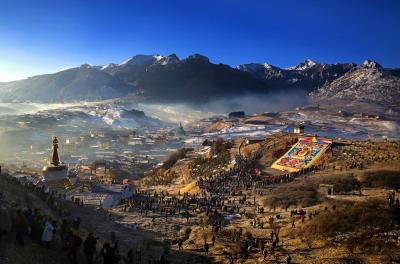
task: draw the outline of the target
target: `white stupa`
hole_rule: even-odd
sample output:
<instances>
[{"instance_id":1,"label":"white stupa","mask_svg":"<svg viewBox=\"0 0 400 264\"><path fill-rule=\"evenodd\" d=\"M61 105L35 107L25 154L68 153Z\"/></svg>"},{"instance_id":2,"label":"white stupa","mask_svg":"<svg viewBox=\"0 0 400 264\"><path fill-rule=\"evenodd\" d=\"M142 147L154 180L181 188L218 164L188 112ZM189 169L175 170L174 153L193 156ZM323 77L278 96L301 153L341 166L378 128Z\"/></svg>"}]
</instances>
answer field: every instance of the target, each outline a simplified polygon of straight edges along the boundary
<instances>
[{"instance_id":1,"label":"white stupa","mask_svg":"<svg viewBox=\"0 0 400 264\"><path fill-rule=\"evenodd\" d=\"M61 162L60 163L58 152L58 141L57 137L54 137L53 142L53 152L52 161L49 165L44 167L43 170L43 177L45 182L61 180L66 178L68 173L68 169L67 165Z\"/></svg>"}]
</instances>

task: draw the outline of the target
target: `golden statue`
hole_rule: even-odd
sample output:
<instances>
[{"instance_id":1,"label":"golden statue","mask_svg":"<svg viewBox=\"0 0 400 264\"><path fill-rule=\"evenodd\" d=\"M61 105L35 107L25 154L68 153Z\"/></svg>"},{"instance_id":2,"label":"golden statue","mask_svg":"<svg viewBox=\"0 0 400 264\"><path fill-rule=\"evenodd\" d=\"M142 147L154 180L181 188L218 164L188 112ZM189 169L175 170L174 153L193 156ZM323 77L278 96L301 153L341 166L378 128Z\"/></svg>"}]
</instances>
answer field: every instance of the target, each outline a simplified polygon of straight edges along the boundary
<instances>
[{"instance_id":1,"label":"golden statue","mask_svg":"<svg viewBox=\"0 0 400 264\"><path fill-rule=\"evenodd\" d=\"M59 160L58 149L58 141L57 137L54 137L53 142L53 153L51 165L52 164L56 166L58 166L60 162Z\"/></svg>"},{"instance_id":2,"label":"golden statue","mask_svg":"<svg viewBox=\"0 0 400 264\"><path fill-rule=\"evenodd\" d=\"M49 181L60 180L64 179L67 177L68 169L67 165L62 162L60 162L60 160L58 152L58 140L55 136L52 142L53 144L53 151L52 160L49 165L44 167L43 170L43 177L45 181Z\"/></svg>"}]
</instances>

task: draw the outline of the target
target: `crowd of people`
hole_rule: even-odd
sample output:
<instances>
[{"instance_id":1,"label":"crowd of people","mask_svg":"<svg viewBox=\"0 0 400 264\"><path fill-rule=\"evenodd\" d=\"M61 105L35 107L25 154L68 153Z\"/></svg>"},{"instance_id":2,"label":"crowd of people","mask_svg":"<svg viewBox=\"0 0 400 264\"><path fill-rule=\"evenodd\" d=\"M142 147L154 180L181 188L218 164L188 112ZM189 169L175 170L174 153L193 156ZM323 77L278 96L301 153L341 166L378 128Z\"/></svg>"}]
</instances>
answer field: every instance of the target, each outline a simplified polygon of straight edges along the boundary
<instances>
[{"instance_id":1,"label":"crowd of people","mask_svg":"<svg viewBox=\"0 0 400 264\"><path fill-rule=\"evenodd\" d=\"M296 172L284 173L280 175L266 176L261 176L256 173L259 171L258 165L258 161L262 155L262 150L259 150L251 154L247 159L237 154L234 167L229 170L222 170L218 173L210 176L200 177L197 183L200 188L205 190L210 193L226 194L236 190L249 190L252 188L260 188L262 189L268 186L278 184L291 182L296 178L302 175L310 173L314 168L304 168Z\"/></svg>"},{"instance_id":2,"label":"crowd of people","mask_svg":"<svg viewBox=\"0 0 400 264\"><path fill-rule=\"evenodd\" d=\"M388 207L394 207L394 206L399 208L400 207L400 203L398 195L396 198L396 192L393 191L388 194L387 201Z\"/></svg>"},{"instance_id":3,"label":"crowd of people","mask_svg":"<svg viewBox=\"0 0 400 264\"><path fill-rule=\"evenodd\" d=\"M8 243L5 237L12 237L17 245L23 247L28 243L37 243L47 250L58 250L62 251L71 263L82 263L82 259L86 263L90 264L95 263L114 264L119 263L120 258L126 260L126 263L141 263L142 255L141 250L135 250L136 254L132 254L133 249L129 250L126 256L122 255L119 249L118 240L114 232L110 231L110 237L103 240L103 242L91 232L87 233L87 230L82 229L80 223L80 218L72 215L71 211L65 209L65 203L72 203L64 198L67 198L54 192L48 192L44 186L33 185L31 182L24 182L12 177L3 174L2 179L13 185L23 188L20 192L31 192L46 204L46 207L51 210L47 214L43 210L20 203L10 202L4 194L0 193L0 242ZM151 262L155 264L165 264L169 263L163 254L158 261ZM82 206L74 201L72 204Z\"/></svg>"},{"instance_id":4,"label":"crowd of people","mask_svg":"<svg viewBox=\"0 0 400 264\"><path fill-rule=\"evenodd\" d=\"M251 253L259 252L266 258L269 253L273 255L279 243L279 237L272 232L270 240L248 236L241 240L242 231L223 228L226 223L222 215L246 214L246 206L256 206L258 215L264 215L264 208L256 204L255 195L253 199L244 193L256 187L261 188L269 185L289 182L306 171L269 177L260 177L257 173L258 161L263 154L261 149L252 153L247 158L237 154L234 167L229 170L222 170L212 175L204 175L198 179L197 184L200 190L197 194L184 193L176 195L171 195L167 192L153 192L137 190L132 197L122 200L123 212L137 212L144 216L151 217L153 222L157 219L168 221L169 218L184 217L188 223L192 216L201 213L218 219L212 225L212 234L211 245L214 246L216 239L228 239L241 242L241 257L246 257ZM83 206L82 202L72 197L71 201L66 201L66 196L53 192L48 192L45 187L26 183L26 187L32 191L45 202L56 214L59 221L40 215L36 209L26 209L16 212L13 231L16 232L16 239L21 245L25 236L32 236L32 240L37 242L50 249L56 247L53 236L58 235L61 240L61 248L67 251L67 255L72 263L77 263L77 252L83 252L86 257L87 263L93 263L100 258L106 263L117 263L121 257L117 241L114 234L102 245L101 250L97 253L98 239L91 232L84 241L79 235L80 225L80 219L64 209L63 203L72 201L75 206ZM141 263L143 252L141 247L129 250L125 259L130 263ZM251 223L252 228L264 228L264 222L255 216ZM205 240L202 250L208 256L210 244ZM183 250L183 238L178 239L178 250ZM169 263L164 254L157 263ZM269 240L270 246L266 247Z\"/></svg>"},{"instance_id":5,"label":"crowd of people","mask_svg":"<svg viewBox=\"0 0 400 264\"><path fill-rule=\"evenodd\" d=\"M224 227L228 222L222 217L225 215L246 214L246 207L250 205L257 208L257 214L261 216L264 214L264 208L256 204L255 196L252 198L245 194L245 190L250 190L256 186L262 187L266 185L282 183L291 181L297 176L307 171L302 171L295 174L285 174L278 176L261 178L256 173L258 161L263 154L261 150L251 154L246 158L239 155L236 157L235 164L230 170L221 170L211 175L204 175L197 180L197 185L201 191L195 194L185 193L178 193L178 195L171 195L167 192L153 193L138 190L134 196L124 201L123 210L127 212L140 212L141 215L152 217L153 221L157 218L168 220L168 218L179 217L186 217L187 222L192 215L200 213L204 213L210 217L221 219L211 224L212 232L211 247L215 244L216 238L224 240L227 239L233 241L245 241L246 244L244 252L240 257L245 257L252 252L254 253L259 252L266 258L269 252L272 256L278 246L279 239L278 235L270 238L270 245L267 249L267 240L260 238L253 240L248 238L241 240L242 235L242 231L228 228L228 226ZM265 223L256 216L251 222L251 227L263 229ZM205 241L202 247L203 252L207 255L209 251L210 244ZM179 251L183 249L183 238L180 238L177 243Z\"/></svg>"}]
</instances>

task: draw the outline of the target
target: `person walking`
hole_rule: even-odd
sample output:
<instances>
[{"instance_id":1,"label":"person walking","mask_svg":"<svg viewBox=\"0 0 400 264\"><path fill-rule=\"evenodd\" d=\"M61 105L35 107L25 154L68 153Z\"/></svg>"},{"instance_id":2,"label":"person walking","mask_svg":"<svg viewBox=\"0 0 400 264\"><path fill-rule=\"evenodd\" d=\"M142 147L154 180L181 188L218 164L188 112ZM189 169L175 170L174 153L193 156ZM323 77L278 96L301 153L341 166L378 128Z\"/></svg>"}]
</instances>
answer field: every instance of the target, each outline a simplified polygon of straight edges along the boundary
<instances>
[{"instance_id":1,"label":"person walking","mask_svg":"<svg viewBox=\"0 0 400 264\"><path fill-rule=\"evenodd\" d=\"M101 254L103 257L103 263L106 264L114 264L116 261L115 252L113 248L111 247L109 243L105 243L102 249Z\"/></svg>"},{"instance_id":2,"label":"person walking","mask_svg":"<svg viewBox=\"0 0 400 264\"><path fill-rule=\"evenodd\" d=\"M27 232L28 228L28 224L26 219L24 215L21 212L21 210L17 210L15 219L14 220L13 224L13 228L16 233L16 241L18 244L23 246L24 244L24 236Z\"/></svg>"},{"instance_id":3,"label":"person walking","mask_svg":"<svg viewBox=\"0 0 400 264\"><path fill-rule=\"evenodd\" d=\"M178 249L179 251L183 249L182 244L183 246L183 240L181 239L179 239L178 244Z\"/></svg>"},{"instance_id":4,"label":"person walking","mask_svg":"<svg viewBox=\"0 0 400 264\"><path fill-rule=\"evenodd\" d=\"M292 259L290 255L291 254L287 254L284 259L286 263L287 264L291 264L292 263Z\"/></svg>"},{"instance_id":5,"label":"person walking","mask_svg":"<svg viewBox=\"0 0 400 264\"><path fill-rule=\"evenodd\" d=\"M204 244L204 251L207 256L209 253L209 246L207 242Z\"/></svg>"},{"instance_id":6,"label":"person walking","mask_svg":"<svg viewBox=\"0 0 400 264\"><path fill-rule=\"evenodd\" d=\"M45 227L42 234L41 239L42 243L44 243L45 244L47 249L50 249L50 244L53 239L53 235L55 232L55 221L52 221L50 220L45 223Z\"/></svg>"},{"instance_id":7,"label":"person walking","mask_svg":"<svg viewBox=\"0 0 400 264\"><path fill-rule=\"evenodd\" d=\"M96 248L97 238L96 239L93 235L93 233L89 233L88 237L85 240L83 244L83 250L86 256L88 264L92 264L93 263L93 259L96 252Z\"/></svg>"},{"instance_id":8,"label":"person walking","mask_svg":"<svg viewBox=\"0 0 400 264\"><path fill-rule=\"evenodd\" d=\"M266 247L264 247L262 251L263 259L266 260L268 252L267 251Z\"/></svg>"},{"instance_id":9,"label":"person walking","mask_svg":"<svg viewBox=\"0 0 400 264\"><path fill-rule=\"evenodd\" d=\"M71 261L74 264L78 263L77 256L79 249L82 243L82 241L81 237L73 233L73 231L70 231L68 241L68 246L69 248L68 253L68 257Z\"/></svg>"}]
</instances>

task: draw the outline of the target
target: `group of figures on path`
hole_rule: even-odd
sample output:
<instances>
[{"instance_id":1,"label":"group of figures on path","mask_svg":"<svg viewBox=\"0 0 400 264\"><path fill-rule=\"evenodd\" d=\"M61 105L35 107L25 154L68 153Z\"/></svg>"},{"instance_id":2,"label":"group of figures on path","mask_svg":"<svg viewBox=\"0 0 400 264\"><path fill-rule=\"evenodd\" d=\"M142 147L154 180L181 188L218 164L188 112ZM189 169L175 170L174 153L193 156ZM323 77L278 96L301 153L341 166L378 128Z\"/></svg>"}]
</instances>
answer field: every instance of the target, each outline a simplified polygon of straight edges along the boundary
<instances>
[{"instance_id":1,"label":"group of figures on path","mask_svg":"<svg viewBox=\"0 0 400 264\"><path fill-rule=\"evenodd\" d=\"M395 193L394 191L389 193L387 199L387 203L389 207L394 207L394 206L399 208L400 206L400 201L398 195L396 198L396 191Z\"/></svg>"},{"instance_id":2,"label":"group of figures on path","mask_svg":"<svg viewBox=\"0 0 400 264\"><path fill-rule=\"evenodd\" d=\"M46 188L37 186L30 183L22 183L18 180L9 176L1 175L8 183L22 188L36 196L52 211L52 216L36 208L21 204L15 204L15 202L10 202L4 194L0 193L0 243L10 243L12 237L17 246L23 247L30 243L35 243L42 246L46 250L50 252L62 251L72 264L95 263L114 264L119 263L122 259L127 263L141 263L143 254L140 246L136 250L132 248L124 255L121 254L118 240L115 233L111 230L109 238L104 239L100 239L93 234L82 228L80 218L74 215L69 211L64 209L67 202L69 205L78 206L70 201L64 200L64 197L53 192L46 192ZM167 264L169 262L163 254L159 260L148 263L157 264Z\"/></svg>"}]
</instances>

